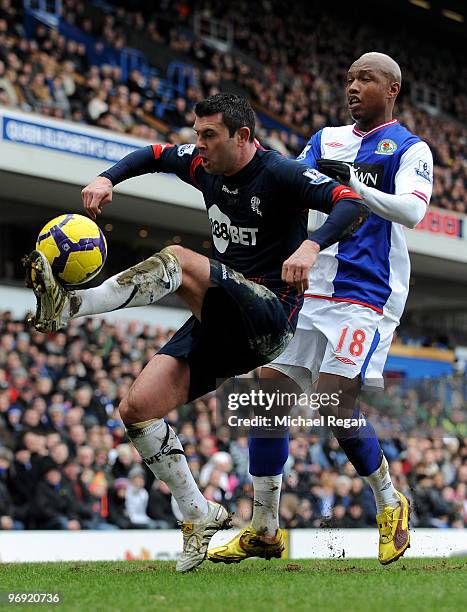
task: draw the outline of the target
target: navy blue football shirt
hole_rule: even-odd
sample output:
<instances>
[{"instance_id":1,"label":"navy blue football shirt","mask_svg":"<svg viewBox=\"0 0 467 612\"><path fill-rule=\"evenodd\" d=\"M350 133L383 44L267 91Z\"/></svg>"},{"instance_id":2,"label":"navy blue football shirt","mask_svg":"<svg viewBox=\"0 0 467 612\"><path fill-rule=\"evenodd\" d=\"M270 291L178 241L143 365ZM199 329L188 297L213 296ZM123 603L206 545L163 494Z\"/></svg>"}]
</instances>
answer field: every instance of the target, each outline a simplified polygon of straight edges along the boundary
<instances>
[{"instance_id":1,"label":"navy blue football shirt","mask_svg":"<svg viewBox=\"0 0 467 612\"><path fill-rule=\"evenodd\" d=\"M282 264L307 238L308 209L313 209L329 214L339 200L357 201L361 205L363 200L350 189L330 179L316 170L258 146L255 154L251 161L237 173L231 176L209 174L203 167L201 158L194 144L176 146L156 144L131 154L100 175L110 179L114 185L129 177L151 172L172 173L202 192L210 221L213 246L213 258L241 273L248 279L266 286L279 297L293 325L303 300L294 287L281 281Z\"/></svg>"}]
</instances>

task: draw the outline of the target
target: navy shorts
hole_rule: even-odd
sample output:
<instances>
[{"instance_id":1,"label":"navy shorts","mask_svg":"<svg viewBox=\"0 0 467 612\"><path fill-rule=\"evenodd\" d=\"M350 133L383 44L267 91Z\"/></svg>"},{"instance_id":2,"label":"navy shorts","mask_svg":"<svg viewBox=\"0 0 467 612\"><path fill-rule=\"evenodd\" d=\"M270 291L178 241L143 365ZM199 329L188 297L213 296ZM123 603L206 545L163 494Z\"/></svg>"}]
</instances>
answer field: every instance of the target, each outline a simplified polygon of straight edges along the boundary
<instances>
[{"instance_id":1,"label":"navy shorts","mask_svg":"<svg viewBox=\"0 0 467 612\"><path fill-rule=\"evenodd\" d=\"M207 289L201 312L201 323L193 315L157 353L187 360L190 368L189 402L215 389L224 380L233 376L246 373L257 367L270 362L283 351L292 338L294 331L287 318L287 313L278 297L268 288L248 280L241 274L214 260L210 260L211 268L210 279L217 286Z\"/></svg>"}]
</instances>

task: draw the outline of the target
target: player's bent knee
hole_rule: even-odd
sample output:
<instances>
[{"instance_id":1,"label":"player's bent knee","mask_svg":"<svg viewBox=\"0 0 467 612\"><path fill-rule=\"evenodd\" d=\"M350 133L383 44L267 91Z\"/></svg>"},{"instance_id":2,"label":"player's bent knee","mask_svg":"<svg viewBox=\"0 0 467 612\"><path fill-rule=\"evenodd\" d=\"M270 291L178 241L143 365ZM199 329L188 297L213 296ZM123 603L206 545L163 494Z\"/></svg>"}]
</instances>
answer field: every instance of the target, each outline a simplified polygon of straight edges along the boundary
<instances>
[{"instance_id":1,"label":"player's bent knee","mask_svg":"<svg viewBox=\"0 0 467 612\"><path fill-rule=\"evenodd\" d=\"M178 259L185 278L188 274L189 277L197 278L204 267L209 271L209 262L208 258L182 246L178 245L171 245L166 248Z\"/></svg>"},{"instance_id":2,"label":"player's bent knee","mask_svg":"<svg viewBox=\"0 0 467 612\"><path fill-rule=\"evenodd\" d=\"M130 419L131 417L131 409L126 397L122 399L120 403L118 408L120 416L124 424L127 425L131 423Z\"/></svg>"},{"instance_id":3,"label":"player's bent knee","mask_svg":"<svg viewBox=\"0 0 467 612\"><path fill-rule=\"evenodd\" d=\"M168 407L164 402L158 403L153 396L150 402L144 400L133 385L127 394L120 403L119 408L120 415L124 424L128 425L141 422L152 419L164 418L173 406Z\"/></svg>"},{"instance_id":4,"label":"player's bent knee","mask_svg":"<svg viewBox=\"0 0 467 612\"><path fill-rule=\"evenodd\" d=\"M179 245L171 245L167 247L167 251L170 251L178 260L182 268L186 267L191 251L188 249Z\"/></svg>"},{"instance_id":5,"label":"player's bent knee","mask_svg":"<svg viewBox=\"0 0 467 612\"><path fill-rule=\"evenodd\" d=\"M137 400L131 390L121 402L119 406L120 415L124 424L128 425L145 421L154 418L158 418L158 414L154 414L154 410L150 411L153 414L149 414L147 407Z\"/></svg>"}]
</instances>

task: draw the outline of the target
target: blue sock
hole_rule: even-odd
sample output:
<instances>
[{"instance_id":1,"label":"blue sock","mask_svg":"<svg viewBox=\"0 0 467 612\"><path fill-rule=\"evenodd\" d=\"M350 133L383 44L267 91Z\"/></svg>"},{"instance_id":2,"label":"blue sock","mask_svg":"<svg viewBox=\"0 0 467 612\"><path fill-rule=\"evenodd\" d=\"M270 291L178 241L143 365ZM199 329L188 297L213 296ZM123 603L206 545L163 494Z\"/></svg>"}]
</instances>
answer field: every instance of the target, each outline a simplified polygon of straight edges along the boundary
<instances>
[{"instance_id":1,"label":"blue sock","mask_svg":"<svg viewBox=\"0 0 467 612\"><path fill-rule=\"evenodd\" d=\"M383 457L383 453L378 440L375 429L366 416L366 423L357 427L353 427L348 429L345 435L336 435L336 438L352 464L360 476L367 476L373 473L380 467ZM351 418L358 418L365 415L361 415L359 408L357 408ZM342 433L342 428L337 428L340 434Z\"/></svg>"},{"instance_id":2,"label":"blue sock","mask_svg":"<svg viewBox=\"0 0 467 612\"><path fill-rule=\"evenodd\" d=\"M273 476L281 474L288 457L289 435L283 437L263 438L249 437L249 456L250 464L249 471L252 476Z\"/></svg>"}]
</instances>

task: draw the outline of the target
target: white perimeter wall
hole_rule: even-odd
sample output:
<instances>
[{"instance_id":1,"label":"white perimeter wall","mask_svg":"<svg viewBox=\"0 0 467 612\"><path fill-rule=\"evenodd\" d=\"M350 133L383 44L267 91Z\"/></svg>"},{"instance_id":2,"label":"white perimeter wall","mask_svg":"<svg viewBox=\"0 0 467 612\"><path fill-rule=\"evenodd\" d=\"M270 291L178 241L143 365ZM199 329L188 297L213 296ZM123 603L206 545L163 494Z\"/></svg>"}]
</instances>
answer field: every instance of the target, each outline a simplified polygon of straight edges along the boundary
<instances>
[{"instance_id":1,"label":"white perimeter wall","mask_svg":"<svg viewBox=\"0 0 467 612\"><path fill-rule=\"evenodd\" d=\"M134 558L175 560L182 548L182 536L179 530L122 530L111 532L85 531L78 532L48 531L0 532L0 562L75 561L123 560L130 555ZM341 530L315 529L293 530L289 531L289 558L295 559L312 558L321 559L342 558L345 550L345 558L374 558L376 563L378 536L377 528L371 529ZM412 533L412 543L404 558L429 557L447 557L457 555L467 555L467 530L458 529L414 529ZM237 532L232 530L214 535L211 547L220 545L228 540Z\"/></svg>"}]
</instances>

